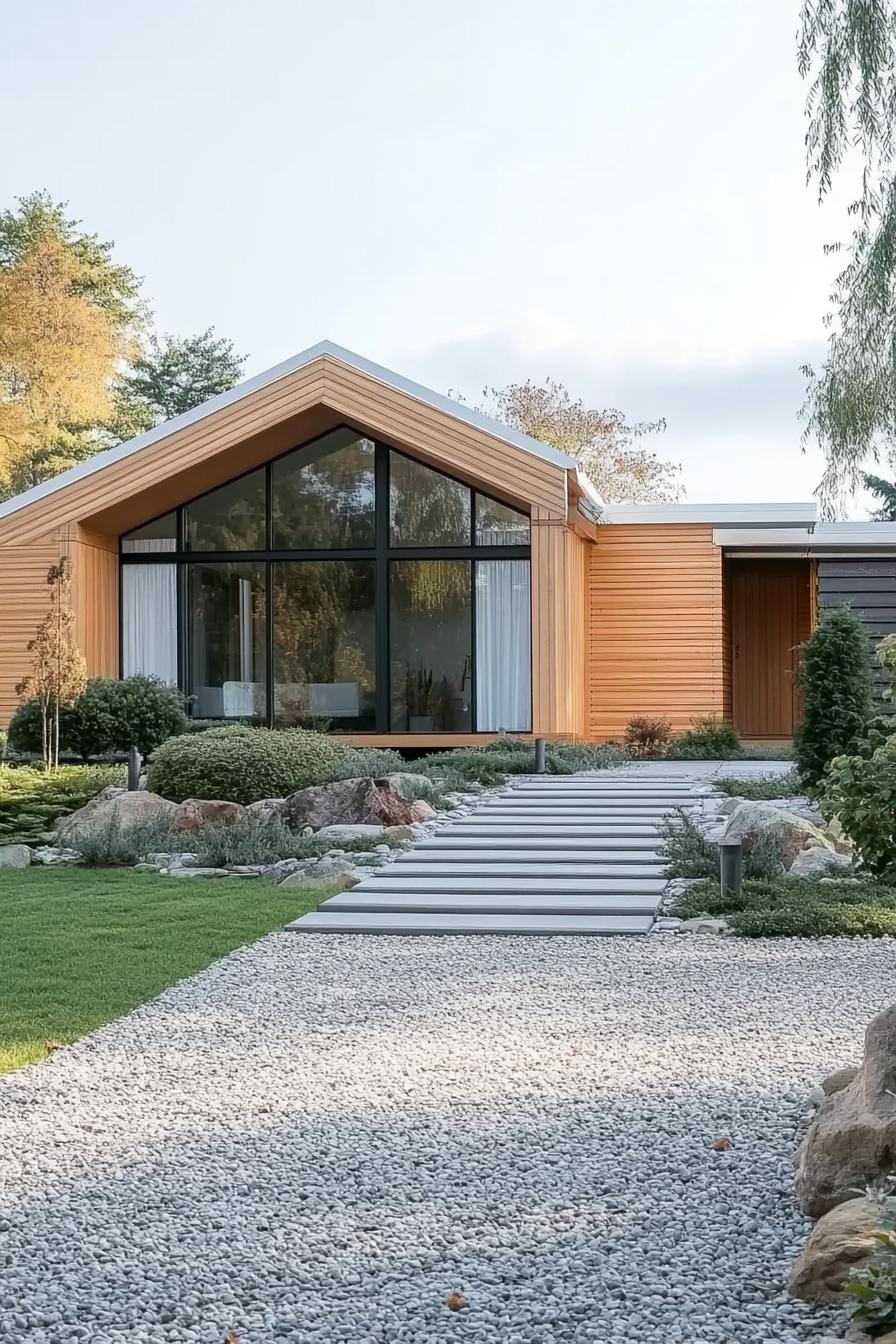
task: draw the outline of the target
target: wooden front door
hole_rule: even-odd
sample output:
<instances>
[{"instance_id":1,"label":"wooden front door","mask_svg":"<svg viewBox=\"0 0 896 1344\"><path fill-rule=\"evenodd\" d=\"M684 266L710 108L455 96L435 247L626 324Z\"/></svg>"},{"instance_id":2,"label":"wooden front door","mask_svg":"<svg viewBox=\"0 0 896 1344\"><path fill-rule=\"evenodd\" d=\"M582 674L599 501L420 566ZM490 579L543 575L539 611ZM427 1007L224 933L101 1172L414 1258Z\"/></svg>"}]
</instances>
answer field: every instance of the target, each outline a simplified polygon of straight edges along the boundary
<instances>
[{"instance_id":1,"label":"wooden front door","mask_svg":"<svg viewBox=\"0 0 896 1344\"><path fill-rule=\"evenodd\" d=\"M730 561L733 717L735 729L745 738L791 738L800 719L800 695L795 683L799 644L808 637L810 622L809 562L802 560L734 561Z\"/></svg>"}]
</instances>

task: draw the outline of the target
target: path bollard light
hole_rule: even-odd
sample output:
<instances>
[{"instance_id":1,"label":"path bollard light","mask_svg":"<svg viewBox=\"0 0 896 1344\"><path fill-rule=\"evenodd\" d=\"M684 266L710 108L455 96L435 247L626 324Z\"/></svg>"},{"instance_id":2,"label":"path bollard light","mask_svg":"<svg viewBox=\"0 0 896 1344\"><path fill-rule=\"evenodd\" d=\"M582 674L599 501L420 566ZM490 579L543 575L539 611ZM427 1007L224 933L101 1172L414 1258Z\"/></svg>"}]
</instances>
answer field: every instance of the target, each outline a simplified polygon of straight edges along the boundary
<instances>
[{"instance_id":1,"label":"path bollard light","mask_svg":"<svg viewBox=\"0 0 896 1344\"><path fill-rule=\"evenodd\" d=\"M140 753L136 747L132 747L129 752L127 770L127 791L138 791L139 787L142 765L142 758Z\"/></svg>"},{"instance_id":2,"label":"path bollard light","mask_svg":"<svg viewBox=\"0 0 896 1344\"><path fill-rule=\"evenodd\" d=\"M722 841L719 846L720 858L720 886L722 895L740 897L742 890L743 868L743 856L742 843L738 841Z\"/></svg>"},{"instance_id":3,"label":"path bollard light","mask_svg":"<svg viewBox=\"0 0 896 1344\"><path fill-rule=\"evenodd\" d=\"M535 741L535 774L544 774L546 770L546 746L545 739L538 737Z\"/></svg>"}]
</instances>

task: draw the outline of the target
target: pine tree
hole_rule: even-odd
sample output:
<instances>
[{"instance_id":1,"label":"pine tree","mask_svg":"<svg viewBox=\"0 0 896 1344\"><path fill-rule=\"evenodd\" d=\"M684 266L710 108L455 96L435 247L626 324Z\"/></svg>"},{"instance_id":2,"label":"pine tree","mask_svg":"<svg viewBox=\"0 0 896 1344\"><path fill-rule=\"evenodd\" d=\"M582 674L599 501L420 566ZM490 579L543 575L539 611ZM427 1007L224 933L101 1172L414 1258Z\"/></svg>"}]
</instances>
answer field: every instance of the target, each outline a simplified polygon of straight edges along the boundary
<instances>
[{"instance_id":1,"label":"pine tree","mask_svg":"<svg viewBox=\"0 0 896 1344\"><path fill-rule=\"evenodd\" d=\"M795 741L797 767L804 782L811 787L818 784L831 760L836 756L856 752L867 731L872 714L870 656L868 641L860 619L849 606L841 606L824 615L813 634L803 647L801 680L804 696L804 717Z\"/></svg>"},{"instance_id":2,"label":"pine tree","mask_svg":"<svg viewBox=\"0 0 896 1344\"><path fill-rule=\"evenodd\" d=\"M871 515L874 521L896 521L896 485L884 479L868 473L863 473L862 482L866 490L873 494L880 502L880 508Z\"/></svg>"}]
</instances>

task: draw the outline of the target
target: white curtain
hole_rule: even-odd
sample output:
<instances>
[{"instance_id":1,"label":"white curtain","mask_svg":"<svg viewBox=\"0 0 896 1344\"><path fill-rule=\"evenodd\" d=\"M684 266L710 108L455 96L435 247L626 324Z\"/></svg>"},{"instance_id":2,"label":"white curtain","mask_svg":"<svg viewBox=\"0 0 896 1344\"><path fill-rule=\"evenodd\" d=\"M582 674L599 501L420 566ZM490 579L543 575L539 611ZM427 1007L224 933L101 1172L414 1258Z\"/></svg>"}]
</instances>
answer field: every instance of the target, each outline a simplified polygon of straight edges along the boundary
<instances>
[{"instance_id":1,"label":"white curtain","mask_svg":"<svg viewBox=\"0 0 896 1344\"><path fill-rule=\"evenodd\" d=\"M124 564L122 568L122 675L126 677L139 673L156 676L167 683L176 685L178 680L177 657L177 593L176 564Z\"/></svg>"},{"instance_id":2,"label":"white curtain","mask_svg":"<svg viewBox=\"0 0 896 1344\"><path fill-rule=\"evenodd\" d=\"M530 565L528 560L477 561L476 568L476 633L477 731L531 731L531 664Z\"/></svg>"}]
</instances>

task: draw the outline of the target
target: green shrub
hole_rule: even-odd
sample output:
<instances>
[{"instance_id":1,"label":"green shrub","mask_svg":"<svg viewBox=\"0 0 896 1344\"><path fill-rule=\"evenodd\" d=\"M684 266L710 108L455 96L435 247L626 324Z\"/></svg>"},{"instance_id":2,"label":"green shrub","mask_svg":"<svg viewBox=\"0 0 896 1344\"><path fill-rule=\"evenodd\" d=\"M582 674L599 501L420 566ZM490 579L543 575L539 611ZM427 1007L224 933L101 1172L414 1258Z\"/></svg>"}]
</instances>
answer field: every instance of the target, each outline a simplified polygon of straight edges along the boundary
<instances>
[{"instance_id":1,"label":"green shrub","mask_svg":"<svg viewBox=\"0 0 896 1344\"><path fill-rule=\"evenodd\" d=\"M795 757L794 749L791 745L780 743L769 744L755 743L741 743L739 749L731 755L730 759L738 760L785 761L793 761Z\"/></svg>"},{"instance_id":2,"label":"green shrub","mask_svg":"<svg viewBox=\"0 0 896 1344\"><path fill-rule=\"evenodd\" d=\"M803 663L800 678L804 699L804 716L795 738L796 759L800 775L809 788L819 784L829 763L836 757L857 753L872 718L870 660L868 641L860 619L848 605L827 612L803 648Z\"/></svg>"},{"instance_id":3,"label":"green shrub","mask_svg":"<svg viewBox=\"0 0 896 1344\"><path fill-rule=\"evenodd\" d=\"M806 903L777 909L745 911L731 915L729 922L734 931L743 937L824 937L828 936L871 937L896 936L896 911L874 905L850 904L814 904Z\"/></svg>"},{"instance_id":4,"label":"green shrub","mask_svg":"<svg viewBox=\"0 0 896 1344\"><path fill-rule=\"evenodd\" d=\"M123 679L92 679L74 703L62 711L60 718L60 746L63 753L76 755L82 759L127 752L134 745L145 756L168 737L186 731L188 724L180 691L153 677L139 675ZM18 752L36 754L40 752L42 735L40 705L35 699L19 704L10 724L10 745Z\"/></svg>"},{"instance_id":5,"label":"green shrub","mask_svg":"<svg viewBox=\"0 0 896 1344\"><path fill-rule=\"evenodd\" d=\"M793 797L800 794L801 788L799 777L795 769L781 775L770 775L749 779L739 779L735 776L719 778L714 781L714 788L727 795L755 801L774 800Z\"/></svg>"},{"instance_id":6,"label":"green shrub","mask_svg":"<svg viewBox=\"0 0 896 1344\"><path fill-rule=\"evenodd\" d=\"M731 758L741 751L740 739L733 726L715 716L703 716L692 719L692 728L673 740L668 746L667 757L674 759L710 760Z\"/></svg>"},{"instance_id":7,"label":"green shrub","mask_svg":"<svg viewBox=\"0 0 896 1344\"><path fill-rule=\"evenodd\" d=\"M388 837L376 836L347 839L304 837L291 830L276 818L267 820L251 815L233 825L228 826L209 824L202 826L196 834L188 837L180 836L179 849L187 843L202 866L218 867L241 865L272 864L285 859L319 857L337 848L351 854L370 852L385 842L391 847L399 847L397 842Z\"/></svg>"},{"instance_id":8,"label":"green shrub","mask_svg":"<svg viewBox=\"0 0 896 1344\"><path fill-rule=\"evenodd\" d=\"M664 756L671 737L671 724L669 719L640 715L631 717L625 727L624 738L625 748L630 756L635 759L659 758Z\"/></svg>"},{"instance_id":9,"label":"green shrub","mask_svg":"<svg viewBox=\"0 0 896 1344\"><path fill-rule=\"evenodd\" d=\"M148 768L149 789L178 802L187 798L224 799L244 803L272 797L283 797L303 788L322 782L351 749L330 737L301 730L277 730L234 725L170 738L153 753Z\"/></svg>"},{"instance_id":10,"label":"green shrub","mask_svg":"<svg viewBox=\"0 0 896 1344\"><path fill-rule=\"evenodd\" d=\"M465 747L430 753L404 765L404 769L412 773L429 774L447 791L461 790L472 782L492 787L502 784L508 776L533 773L535 766L534 742L503 738L482 747ZM628 754L616 745L573 741L546 743L546 772L552 774L568 775L585 770L603 769L620 764L629 759Z\"/></svg>"},{"instance_id":11,"label":"green shrub","mask_svg":"<svg viewBox=\"0 0 896 1344\"><path fill-rule=\"evenodd\" d=\"M719 846L707 839L686 812L679 809L674 814L662 819L658 829L662 840L661 853L665 862L665 875L670 878L682 877L693 878L719 876Z\"/></svg>"},{"instance_id":12,"label":"green shrub","mask_svg":"<svg viewBox=\"0 0 896 1344\"><path fill-rule=\"evenodd\" d=\"M826 814L837 816L845 833L852 842L864 866L875 874L896 873L896 738L891 738L867 759L861 756L840 756L833 760L823 781L821 805Z\"/></svg>"},{"instance_id":13,"label":"green shrub","mask_svg":"<svg viewBox=\"0 0 896 1344\"><path fill-rule=\"evenodd\" d=\"M397 751L389 749L369 748L352 749L347 747L345 755L333 764L332 769L327 772L326 779L320 782L331 782L351 778L369 777L378 778L394 773L413 771L414 767L406 762Z\"/></svg>"}]
</instances>

